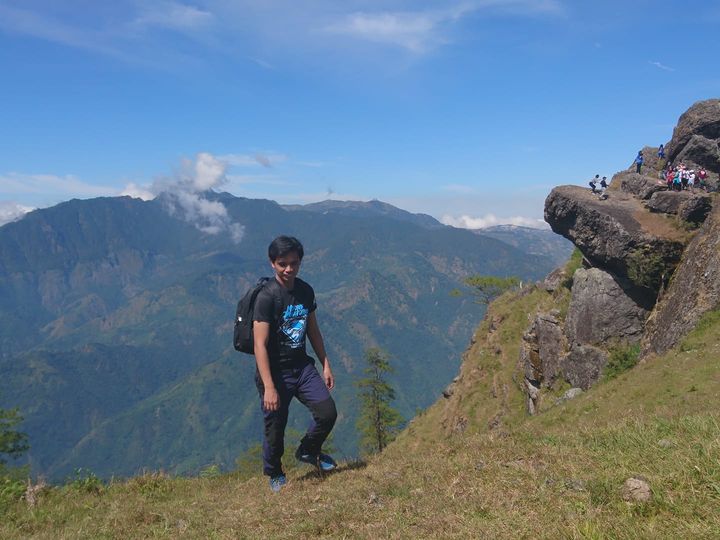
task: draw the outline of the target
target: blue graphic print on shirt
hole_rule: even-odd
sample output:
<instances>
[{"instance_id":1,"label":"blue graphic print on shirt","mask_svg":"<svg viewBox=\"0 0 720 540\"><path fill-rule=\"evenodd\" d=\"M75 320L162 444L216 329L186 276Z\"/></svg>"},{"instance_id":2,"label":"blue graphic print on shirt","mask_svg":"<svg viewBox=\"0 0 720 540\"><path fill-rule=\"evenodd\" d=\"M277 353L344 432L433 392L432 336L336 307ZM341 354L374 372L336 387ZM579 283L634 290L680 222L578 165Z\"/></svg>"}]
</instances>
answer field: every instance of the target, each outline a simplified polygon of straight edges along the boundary
<instances>
[{"instance_id":1,"label":"blue graphic print on shirt","mask_svg":"<svg viewBox=\"0 0 720 540\"><path fill-rule=\"evenodd\" d=\"M303 347L306 333L307 317L309 310L302 304L288 305L282 315L282 322L279 329L288 337L290 341L287 345L291 348L298 348Z\"/></svg>"}]
</instances>

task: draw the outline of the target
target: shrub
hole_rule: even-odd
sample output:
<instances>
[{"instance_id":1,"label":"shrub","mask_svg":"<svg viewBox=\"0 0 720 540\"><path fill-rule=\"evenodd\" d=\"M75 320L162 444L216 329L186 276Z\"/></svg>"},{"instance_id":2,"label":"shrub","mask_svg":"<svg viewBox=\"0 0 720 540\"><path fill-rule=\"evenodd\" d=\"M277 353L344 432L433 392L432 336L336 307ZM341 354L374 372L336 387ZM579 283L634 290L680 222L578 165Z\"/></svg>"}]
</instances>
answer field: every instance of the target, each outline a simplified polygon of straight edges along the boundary
<instances>
[{"instance_id":1,"label":"shrub","mask_svg":"<svg viewBox=\"0 0 720 540\"><path fill-rule=\"evenodd\" d=\"M620 344L610 350L608 361L604 369L603 376L604 380L610 380L634 367L638 362L640 351L640 344Z\"/></svg>"}]
</instances>

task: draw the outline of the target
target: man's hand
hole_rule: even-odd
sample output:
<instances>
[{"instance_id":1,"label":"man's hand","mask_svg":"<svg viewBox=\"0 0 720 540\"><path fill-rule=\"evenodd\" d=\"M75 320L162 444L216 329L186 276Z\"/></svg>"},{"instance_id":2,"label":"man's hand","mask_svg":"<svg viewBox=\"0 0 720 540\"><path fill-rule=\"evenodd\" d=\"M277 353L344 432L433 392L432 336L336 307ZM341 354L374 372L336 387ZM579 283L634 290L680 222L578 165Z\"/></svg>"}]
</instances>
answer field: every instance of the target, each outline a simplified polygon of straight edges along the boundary
<instances>
[{"instance_id":1,"label":"man's hand","mask_svg":"<svg viewBox=\"0 0 720 540\"><path fill-rule=\"evenodd\" d=\"M330 368L329 363L326 363L323 369L323 378L326 385L331 390L334 386L334 377Z\"/></svg>"},{"instance_id":2,"label":"man's hand","mask_svg":"<svg viewBox=\"0 0 720 540\"><path fill-rule=\"evenodd\" d=\"M263 405L266 411L275 411L279 409L279 397L278 393L274 387L266 387L264 392Z\"/></svg>"}]
</instances>

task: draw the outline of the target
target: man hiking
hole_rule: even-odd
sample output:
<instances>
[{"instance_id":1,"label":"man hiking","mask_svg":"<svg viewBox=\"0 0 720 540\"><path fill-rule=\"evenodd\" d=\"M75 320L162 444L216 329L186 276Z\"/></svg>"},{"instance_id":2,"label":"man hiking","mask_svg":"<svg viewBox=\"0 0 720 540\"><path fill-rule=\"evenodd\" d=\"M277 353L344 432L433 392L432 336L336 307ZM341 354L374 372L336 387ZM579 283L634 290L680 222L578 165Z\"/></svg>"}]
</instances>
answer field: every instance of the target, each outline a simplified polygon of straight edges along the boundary
<instances>
[{"instance_id":1,"label":"man hiking","mask_svg":"<svg viewBox=\"0 0 720 540\"><path fill-rule=\"evenodd\" d=\"M297 460L317 466L320 471L329 471L336 467L335 460L321 452L322 445L333 428L337 415L335 404L329 392L334 386L334 380L315 312L316 308L315 296L312 287L297 277L304 253L303 245L295 237L279 236L269 245L268 254L274 276L257 295L253 314L254 351L257 367L255 380L260 397L264 421L263 458L263 473L270 477L271 490L278 493L287 481L282 468L281 458L284 452L284 433L288 418L290 402L294 396L311 411L313 421L295 453ZM317 372L313 359L306 354L306 334L322 366L322 376Z\"/></svg>"}]
</instances>

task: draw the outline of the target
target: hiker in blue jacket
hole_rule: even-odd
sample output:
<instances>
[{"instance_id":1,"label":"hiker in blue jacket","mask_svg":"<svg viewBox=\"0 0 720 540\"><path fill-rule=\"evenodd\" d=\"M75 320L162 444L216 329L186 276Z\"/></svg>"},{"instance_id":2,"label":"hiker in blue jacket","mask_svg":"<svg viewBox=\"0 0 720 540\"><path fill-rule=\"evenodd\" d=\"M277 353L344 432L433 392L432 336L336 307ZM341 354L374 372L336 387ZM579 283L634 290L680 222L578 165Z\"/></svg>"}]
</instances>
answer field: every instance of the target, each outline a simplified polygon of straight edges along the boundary
<instances>
[{"instance_id":1,"label":"hiker in blue jacket","mask_svg":"<svg viewBox=\"0 0 720 540\"><path fill-rule=\"evenodd\" d=\"M644 162L644 158L642 154L642 150L640 151L639 151L637 156L635 159L636 169L636 171L639 175L641 172L641 167Z\"/></svg>"},{"instance_id":2,"label":"hiker in blue jacket","mask_svg":"<svg viewBox=\"0 0 720 540\"><path fill-rule=\"evenodd\" d=\"M303 245L295 237L281 236L273 240L267 250L274 277L259 293L256 300L253 317L254 351L257 366L256 383L260 398L264 422L263 457L263 473L270 477L270 486L273 492L279 492L287 481L280 462L284 451L284 435L291 400L294 396L311 411L313 421L294 455L299 461L314 465L322 472L334 469L336 464L332 457L321 452L322 446L333 427L337 417L335 403L329 392L334 386L334 378L316 317L316 305L314 292L311 286L297 277L304 253ZM306 354L306 334L322 367L322 376L316 369L312 358Z\"/></svg>"}]
</instances>

